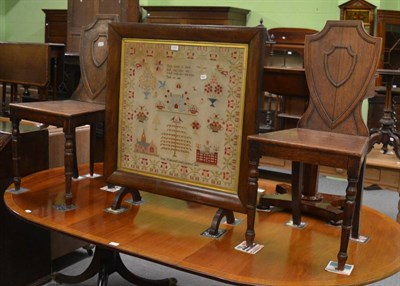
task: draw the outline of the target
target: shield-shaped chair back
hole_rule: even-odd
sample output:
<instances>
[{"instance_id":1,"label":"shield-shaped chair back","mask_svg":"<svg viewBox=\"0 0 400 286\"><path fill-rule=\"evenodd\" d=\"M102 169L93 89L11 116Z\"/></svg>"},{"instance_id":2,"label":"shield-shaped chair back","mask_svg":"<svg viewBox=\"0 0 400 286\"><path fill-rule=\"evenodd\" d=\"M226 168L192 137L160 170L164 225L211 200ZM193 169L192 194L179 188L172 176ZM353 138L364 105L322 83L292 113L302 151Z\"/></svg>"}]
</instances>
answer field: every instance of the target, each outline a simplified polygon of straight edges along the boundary
<instances>
[{"instance_id":1,"label":"shield-shaped chair back","mask_svg":"<svg viewBox=\"0 0 400 286\"><path fill-rule=\"evenodd\" d=\"M361 110L363 99L373 95L375 80L375 74L381 48L381 39L370 36L364 29L361 21L329 21L320 33L306 36L305 43L304 65L310 94L310 101L306 111L298 123L298 127L339 133L368 136L368 130L362 118Z\"/></svg>"},{"instance_id":2,"label":"shield-shaped chair back","mask_svg":"<svg viewBox=\"0 0 400 286\"><path fill-rule=\"evenodd\" d=\"M90 102L105 103L106 85L106 77L108 53L108 24L111 22L119 22L119 16L114 14L106 15L99 14L90 25L82 27L79 57L81 76L80 82L77 88L72 95L72 99Z\"/></svg>"}]
</instances>

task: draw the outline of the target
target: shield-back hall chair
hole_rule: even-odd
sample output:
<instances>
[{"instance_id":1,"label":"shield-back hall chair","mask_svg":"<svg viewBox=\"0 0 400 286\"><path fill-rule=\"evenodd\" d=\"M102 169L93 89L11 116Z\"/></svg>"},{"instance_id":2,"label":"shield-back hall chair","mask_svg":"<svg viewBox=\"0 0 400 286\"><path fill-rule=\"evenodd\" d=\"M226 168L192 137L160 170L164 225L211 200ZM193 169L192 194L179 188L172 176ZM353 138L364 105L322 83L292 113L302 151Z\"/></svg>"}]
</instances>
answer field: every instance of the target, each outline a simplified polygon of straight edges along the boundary
<instances>
[{"instance_id":1,"label":"shield-back hall chair","mask_svg":"<svg viewBox=\"0 0 400 286\"><path fill-rule=\"evenodd\" d=\"M93 176L94 154L94 145L96 124L104 121L105 113L106 81L106 76L108 52L108 45L107 41L108 33L108 24L111 22L120 21L118 15L97 15L94 22L82 28L79 57L81 78L77 88L68 100L47 101L20 103L14 103L10 104L10 116L13 126L13 145L14 192L21 192L26 190L21 187L21 181L19 171L19 160L21 160L18 153L19 127L19 123L21 119L30 120L63 128L65 139L64 161L65 171L65 203L55 207L61 210L66 210L73 209L71 186L72 178L79 178L75 142L75 128L84 125L90 125L90 175Z\"/></svg>"},{"instance_id":2,"label":"shield-back hall chair","mask_svg":"<svg viewBox=\"0 0 400 286\"><path fill-rule=\"evenodd\" d=\"M347 177L348 183L345 193L340 248L338 255L338 263L336 269L340 271L344 269L347 258L347 252L350 236L358 238L358 227L366 156L369 150L369 132L362 118L361 107L363 99L367 97L374 85L375 74L381 47L382 40L371 36L366 33L360 21L329 21L320 33L306 36L304 62L307 83L310 91L310 100L308 108L299 121L296 128L249 136L250 171L249 180L249 185L257 186L259 157L263 155L292 161L292 185L291 204L293 219L291 225L301 227L305 224L301 222L301 197L305 187L315 186L317 182L309 182L310 177L317 180L318 176L311 176L305 170L318 170L319 165L328 166L347 170Z\"/></svg>"}]
</instances>

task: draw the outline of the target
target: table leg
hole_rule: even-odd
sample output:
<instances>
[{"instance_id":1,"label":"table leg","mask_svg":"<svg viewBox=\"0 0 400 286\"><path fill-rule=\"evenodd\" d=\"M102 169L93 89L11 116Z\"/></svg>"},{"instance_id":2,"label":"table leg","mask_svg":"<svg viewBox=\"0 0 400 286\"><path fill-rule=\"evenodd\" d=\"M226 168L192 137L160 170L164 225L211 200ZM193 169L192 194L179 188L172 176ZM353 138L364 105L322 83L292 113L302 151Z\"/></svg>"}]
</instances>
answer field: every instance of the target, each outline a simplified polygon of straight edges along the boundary
<instances>
[{"instance_id":1,"label":"table leg","mask_svg":"<svg viewBox=\"0 0 400 286\"><path fill-rule=\"evenodd\" d=\"M392 146L395 153L398 158L400 158L400 141L399 134L396 129L396 123L394 113L392 106L393 105L392 98L392 91L393 81L395 76L399 76L399 71L389 70L381 70L379 73L386 76L386 91L385 104L383 116L380 120L381 127L373 133L371 133L369 148L371 150L376 143L382 143L383 147L382 148L384 154L386 154L388 150L388 145Z\"/></svg>"},{"instance_id":2,"label":"table leg","mask_svg":"<svg viewBox=\"0 0 400 286\"><path fill-rule=\"evenodd\" d=\"M58 74L58 64L57 57L54 57L53 60L53 68L52 85L53 85L52 92L52 99L55 100L56 100L57 96L57 92Z\"/></svg>"},{"instance_id":3,"label":"table leg","mask_svg":"<svg viewBox=\"0 0 400 286\"><path fill-rule=\"evenodd\" d=\"M20 133L19 129L20 119L18 119L14 117L12 117L12 149L13 171L14 175L13 177L14 185L14 189L15 193L20 191L21 179L20 172L19 174L20 168L19 170L20 157L18 148L19 146Z\"/></svg>"},{"instance_id":4,"label":"table leg","mask_svg":"<svg viewBox=\"0 0 400 286\"><path fill-rule=\"evenodd\" d=\"M250 246L254 243L255 235L255 229L254 231L256 208L257 203L258 183L259 174L258 170L259 160L260 156L258 155L257 148L251 141L250 144L249 154L248 187L248 201L246 206L247 210L247 227L245 236L246 238L246 245Z\"/></svg>"},{"instance_id":5,"label":"table leg","mask_svg":"<svg viewBox=\"0 0 400 286\"><path fill-rule=\"evenodd\" d=\"M6 115L6 95L7 83L3 82L2 85L2 112L3 116Z\"/></svg>"},{"instance_id":6,"label":"table leg","mask_svg":"<svg viewBox=\"0 0 400 286\"><path fill-rule=\"evenodd\" d=\"M72 166L72 176L74 179L78 179L79 177L78 161L77 157L76 142L76 132L75 128L72 128L71 131L71 142L73 143L72 148L73 157Z\"/></svg>"},{"instance_id":7,"label":"table leg","mask_svg":"<svg viewBox=\"0 0 400 286\"><path fill-rule=\"evenodd\" d=\"M76 208L73 204L73 198L71 189L72 185L73 170L74 158L74 146L75 144L74 139L74 135L75 129L70 124L66 124L63 129L65 137L64 163L65 167L65 205L57 207L59 210L63 210L65 211L70 210Z\"/></svg>"},{"instance_id":8,"label":"table leg","mask_svg":"<svg viewBox=\"0 0 400 286\"><path fill-rule=\"evenodd\" d=\"M90 127L90 176L93 176L94 174L94 160L95 154L96 128L96 124L91 124Z\"/></svg>"}]
</instances>

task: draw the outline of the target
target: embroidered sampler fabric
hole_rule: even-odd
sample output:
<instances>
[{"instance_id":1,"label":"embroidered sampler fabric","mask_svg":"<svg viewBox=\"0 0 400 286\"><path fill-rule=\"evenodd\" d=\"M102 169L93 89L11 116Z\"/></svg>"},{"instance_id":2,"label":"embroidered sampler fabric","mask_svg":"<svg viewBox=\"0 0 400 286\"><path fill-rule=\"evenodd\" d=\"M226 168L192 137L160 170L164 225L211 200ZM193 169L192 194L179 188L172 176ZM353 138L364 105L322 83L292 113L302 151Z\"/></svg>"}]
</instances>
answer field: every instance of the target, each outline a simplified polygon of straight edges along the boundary
<instances>
[{"instance_id":1,"label":"embroidered sampler fabric","mask_svg":"<svg viewBox=\"0 0 400 286\"><path fill-rule=\"evenodd\" d=\"M134 39L123 39L122 55L118 150L118 167L125 171L224 191L237 193L238 175L240 165L243 113L245 97L245 82L247 63L247 45L241 44L207 43Z\"/></svg>"}]
</instances>

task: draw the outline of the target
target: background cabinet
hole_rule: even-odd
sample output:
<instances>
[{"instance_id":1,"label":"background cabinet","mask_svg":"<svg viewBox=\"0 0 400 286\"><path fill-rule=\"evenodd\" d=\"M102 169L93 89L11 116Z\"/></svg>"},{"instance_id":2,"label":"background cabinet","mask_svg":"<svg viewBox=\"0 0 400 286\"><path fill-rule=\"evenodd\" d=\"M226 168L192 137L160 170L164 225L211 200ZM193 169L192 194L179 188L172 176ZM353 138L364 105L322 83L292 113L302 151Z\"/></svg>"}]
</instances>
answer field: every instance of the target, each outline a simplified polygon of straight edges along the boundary
<instances>
[{"instance_id":1,"label":"background cabinet","mask_svg":"<svg viewBox=\"0 0 400 286\"><path fill-rule=\"evenodd\" d=\"M400 11L386 10L381 10L377 9L377 25L376 36L383 38L383 46L380 59L379 67L386 69L393 69L395 70L400 68ZM379 128L381 125L379 121L382 118L385 100L386 88L384 87L386 84L386 80L385 76L380 76L377 81L377 93L375 97L369 99L368 122L368 128ZM396 126L398 131L400 132L400 77L395 77L393 83L395 86L392 91L392 108L396 115L397 122Z\"/></svg>"},{"instance_id":2,"label":"background cabinet","mask_svg":"<svg viewBox=\"0 0 400 286\"><path fill-rule=\"evenodd\" d=\"M185 24L221 25L238 25L245 26L247 21L247 15L250 11L249 10L231 7L203 7L195 6L197 7L185 6L142 6L147 11L146 18L146 22L153 23Z\"/></svg>"},{"instance_id":3,"label":"background cabinet","mask_svg":"<svg viewBox=\"0 0 400 286\"><path fill-rule=\"evenodd\" d=\"M67 34L67 10L54 10L45 9L41 10L45 13L45 43L55 43L66 44Z\"/></svg>"},{"instance_id":4,"label":"background cabinet","mask_svg":"<svg viewBox=\"0 0 400 286\"><path fill-rule=\"evenodd\" d=\"M270 54L268 55L267 64L264 69L264 78L263 82L264 96L263 101L264 105L262 114L266 114L266 119L261 119L262 125L260 126L261 132L267 132L279 129L286 129L296 127L298 121L305 111L307 107L309 98L309 93L303 66L304 46L305 36L319 32L312 29L282 27L268 30L270 36L275 42L270 49Z\"/></svg>"}]
</instances>

